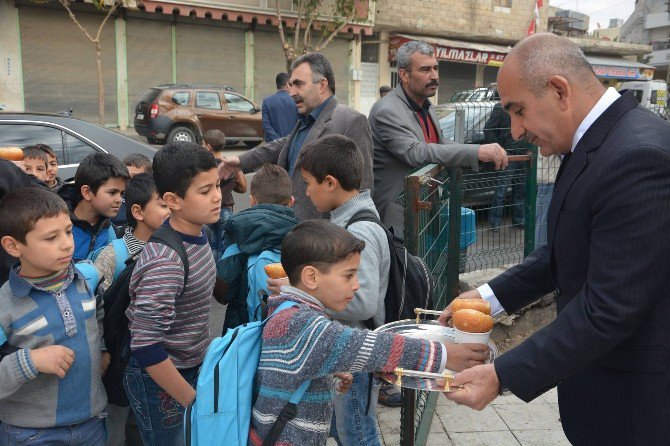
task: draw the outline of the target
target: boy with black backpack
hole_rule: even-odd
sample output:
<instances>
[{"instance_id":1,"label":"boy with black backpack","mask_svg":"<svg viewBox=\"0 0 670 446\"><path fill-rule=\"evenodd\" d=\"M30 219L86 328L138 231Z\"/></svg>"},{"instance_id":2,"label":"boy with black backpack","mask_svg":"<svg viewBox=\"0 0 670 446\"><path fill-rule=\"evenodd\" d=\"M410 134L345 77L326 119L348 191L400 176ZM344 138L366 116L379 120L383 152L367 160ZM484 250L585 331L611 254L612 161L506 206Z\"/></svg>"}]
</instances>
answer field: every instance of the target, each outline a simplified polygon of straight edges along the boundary
<instances>
[{"instance_id":1,"label":"boy with black backpack","mask_svg":"<svg viewBox=\"0 0 670 446\"><path fill-rule=\"evenodd\" d=\"M94 263L103 277L102 288L109 291L105 305L108 310L106 317L108 326L116 327L126 325L128 320L115 320L120 315L111 310L115 300L123 291L119 292L116 288L124 286L120 283L113 284L126 267L126 262L129 258L134 259L138 256L147 241L169 216L171 211L159 196L151 173L140 173L131 178L127 184L125 193L126 211L125 219L128 223L123 238L114 240L101 250ZM125 425L130 408L120 384L121 372L115 363L103 379L109 394L107 426L107 446L122 446L124 442ZM120 349L110 345L109 352L115 352ZM109 383L113 378L118 385L111 387ZM109 361L109 354L103 354L103 361ZM113 359L118 362L123 360L117 356Z\"/></svg>"},{"instance_id":2,"label":"boy with black backpack","mask_svg":"<svg viewBox=\"0 0 670 446\"><path fill-rule=\"evenodd\" d=\"M214 258L202 226L218 221L221 204L220 183L214 156L196 143L171 142L157 152L153 160L153 174L158 192L171 210L171 216L156 232L154 236L165 231L179 238L181 249L175 249L168 244L149 241L140 254L130 280L130 303L126 313L129 321L131 358L125 370L123 382L145 445L169 446L183 443L183 423L184 409L194 398L197 373L209 343L208 321L216 273ZM183 259L180 250L187 255Z\"/></svg>"},{"instance_id":3,"label":"boy with black backpack","mask_svg":"<svg viewBox=\"0 0 670 446\"><path fill-rule=\"evenodd\" d=\"M298 222L291 207L294 201L291 190L291 181L287 172L280 166L265 163L257 172L250 183L250 208L233 215L226 226L226 233L234 243L227 248L217 263L217 270L222 292L214 294L226 296L219 303L227 304L223 332L248 322L261 320L263 316L261 309L265 297L269 294L266 290L267 276L264 270L265 265L279 262L283 238Z\"/></svg>"},{"instance_id":4,"label":"boy with black backpack","mask_svg":"<svg viewBox=\"0 0 670 446\"><path fill-rule=\"evenodd\" d=\"M295 167L300 170L307 187L305 192L320 212L330 212L332 223L345 228L355 236L365 242L365 248L362 252L358 273L360 288L356 291L354 300L342 312L328 312L333 319L350 327L372 329L389 322L387 303L391 305L398 296L389 296L389 281L392 270L392 259L395 252L390 235L379 220L379 215L368 190L359 190L362 178L363 156L353 140L341 135L330 135L305 144L299 156ZM379 381L374 379L368 373L355 373L350 393L334 397L335 438L339 445L379 445L376 417L376 406ZM468 357L474 349L449 346L450 362L457 365L461 356ZM416 306L426 307L431 302L425 298L426 302L417 301ZM420 293L421 283L416 283L415 293Z\"/></svg>"}]
</instances>

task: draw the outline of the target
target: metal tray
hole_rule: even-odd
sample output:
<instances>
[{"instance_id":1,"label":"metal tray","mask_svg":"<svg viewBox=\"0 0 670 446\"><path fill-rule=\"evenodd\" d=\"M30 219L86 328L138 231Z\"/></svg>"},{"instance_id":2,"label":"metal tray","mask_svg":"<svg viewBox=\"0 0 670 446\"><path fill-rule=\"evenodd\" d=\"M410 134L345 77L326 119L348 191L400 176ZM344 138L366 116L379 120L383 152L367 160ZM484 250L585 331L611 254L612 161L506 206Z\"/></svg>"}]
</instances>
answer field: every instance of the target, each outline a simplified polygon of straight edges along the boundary
<instances>
[{"instance_id":1,"label":"metal tray","mask_svg":"<svg viewBox=\"0 0 670 446\"><path fill-rule=\"evenodd\" d=\"M455 343L455 332L453 328L439 325L437 321L429 320L421 320L418 324L414 318L386 324L374 330L376 332L386 332L405 336L415 338L446 343ZM400 375L400 387L429 391L436 391L445 392L445 387L437 384L435 379L453 376L456 372L446 371L446 375L433 374L399 369L393 373L381 373L380 377L388 382L398 384L399 379L398 375ZM489 340L488 344L490 351L490 356L487 362L490 363L496 358L498 353L495 344ZM416 376L411 375L424 375L424 377Z\"/></svg>"}]
</instances>

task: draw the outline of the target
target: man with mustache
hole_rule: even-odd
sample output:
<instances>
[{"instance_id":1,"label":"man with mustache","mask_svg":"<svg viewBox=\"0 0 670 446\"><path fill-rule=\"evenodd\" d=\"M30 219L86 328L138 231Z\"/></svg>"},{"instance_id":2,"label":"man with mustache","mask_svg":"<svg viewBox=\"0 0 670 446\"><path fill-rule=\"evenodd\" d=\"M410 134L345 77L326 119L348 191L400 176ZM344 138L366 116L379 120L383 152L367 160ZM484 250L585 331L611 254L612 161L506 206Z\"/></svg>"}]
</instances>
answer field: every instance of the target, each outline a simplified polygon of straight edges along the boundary
<instances>
[{"instance_id":1,"label":"man with mustache","mask_svg":"<svg viewBox=\"0 0 670 446\"><path fill-rule=\"evenodd\" d=\"M237 157L226 158L220 165L219 172L222 179L229 178L232 173L240 169L245 173L253 171L265 163L277 164L287 170L291 178L295 202L293 207L296 216L300 221L323 216L315 207L306 195L306 186L299 171L295 171L294 166L303 145L309 142L330 134L340 134L351 138L362 152L364 160L363 176L361 189L371 189L373 184L372 169L372 143L369 123L366 117L352 108L339 103L335 94L335 81L333 69L327 57L320 53L315 52L301 55L291 65L292 72L289 82L289 92L296 104L299 114L298 122L292 132L287 136L259 146Z\"/></svg>"},{"instance_id":2,"label":"man with mustache","mask_svg":"<svg viewBox=\"0 0 670 446\"><path fill-rule=\"evenodd\" d=\"M419 41L410 41L401 46L395 53L400 83L372 107L369 117L374 147L374 184L373 197L381 218L386 225L394 228L396 234L402 235L404 224L403 206L396 201L404 186L404 178L410 170L428 163L437 163L447 166L467 166L477 172L479 168L478 161L493 162L496 169L505 168L508 163L506 151L498 144L485 144L480 146L471 144L457 144L443 140L437 116L428 98L435 95L438 85L438 65L432 45Z\"/></svg>"}]
</instances>

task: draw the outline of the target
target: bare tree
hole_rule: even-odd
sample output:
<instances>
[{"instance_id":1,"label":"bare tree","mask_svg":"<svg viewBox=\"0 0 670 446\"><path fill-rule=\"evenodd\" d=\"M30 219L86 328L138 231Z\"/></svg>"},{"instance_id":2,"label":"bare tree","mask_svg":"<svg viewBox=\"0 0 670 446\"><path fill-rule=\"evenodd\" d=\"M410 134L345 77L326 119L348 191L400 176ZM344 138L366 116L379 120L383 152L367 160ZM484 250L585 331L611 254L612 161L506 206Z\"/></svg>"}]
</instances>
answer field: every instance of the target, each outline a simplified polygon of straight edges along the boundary
<instances>
[{"instance_id":1,"label":"bare tree","mask_svg":"<svg viewBox=\"0 0 670 446\"><path fill-rule=\"evenodd\" d=\"M367 12L363 15L358 14L358 6L367 4L359 0L335 0L328 2L321 0L293 0L297 13L297 18L294 26L288 28L284 25L280 7L280 1L276 0L276 14L278 21L278 30L281 44L286 60L287 70L289 70L292 62L299 56L311 51L321 51L351 22L361 22L367 20ZM332 3L332 7L329 12L325 3Z\"/></svg>"}]
</instances>

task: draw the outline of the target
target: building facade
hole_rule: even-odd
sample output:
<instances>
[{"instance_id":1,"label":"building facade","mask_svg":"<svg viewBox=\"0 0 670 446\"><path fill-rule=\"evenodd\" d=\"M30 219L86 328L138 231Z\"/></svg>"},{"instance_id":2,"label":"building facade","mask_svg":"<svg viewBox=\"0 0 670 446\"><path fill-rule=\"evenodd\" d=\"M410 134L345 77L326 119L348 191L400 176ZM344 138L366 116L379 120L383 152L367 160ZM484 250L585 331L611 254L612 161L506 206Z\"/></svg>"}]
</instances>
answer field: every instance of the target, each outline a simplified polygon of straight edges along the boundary
<instances>
[{"instance_id":1,"label":"building facade","mask_svg":"<svg viewBox=\"0 0 670 446\"><path fill-rule=\"evenodd\" d=\"M625 22L622 26L620 36L620 41L647 45L651 45L652 50L645 58L647 63L656 69L656 78L666 79L668 75L668 66L670 62L670 6L666 0L637 0L633 14Z\"/></svg>"}]
</instances>

